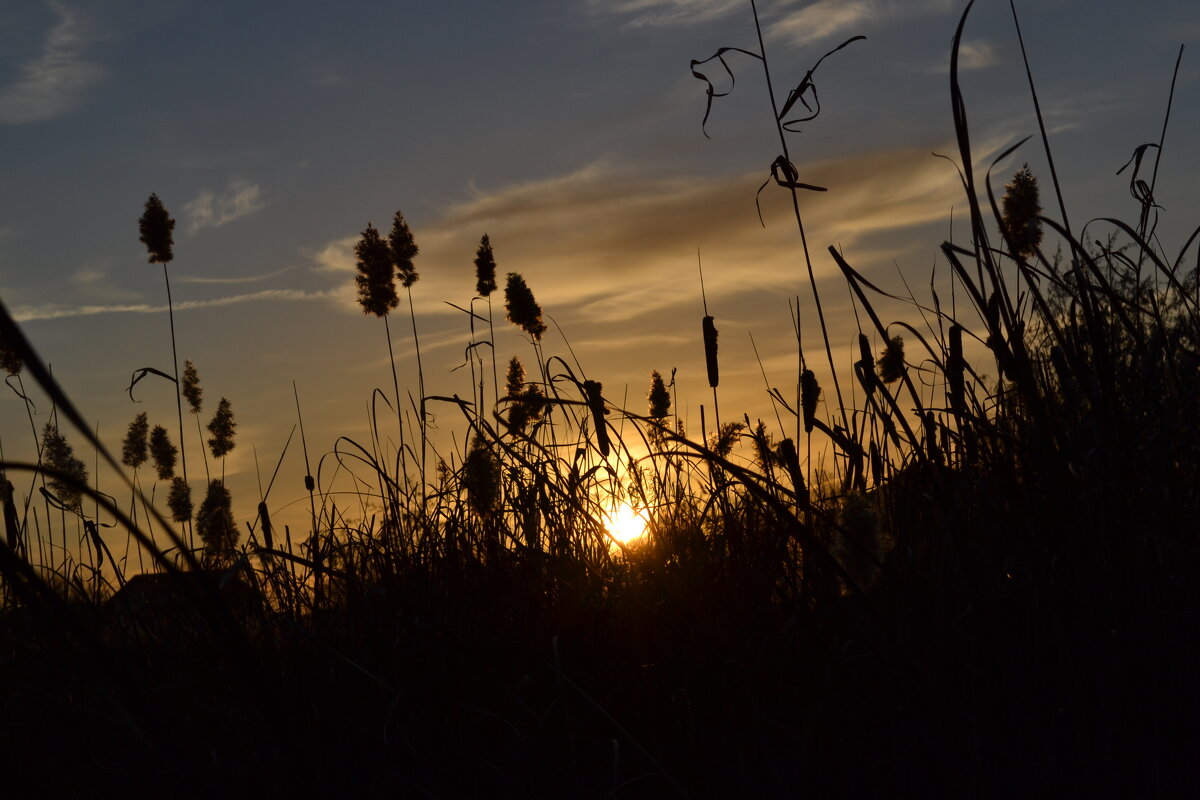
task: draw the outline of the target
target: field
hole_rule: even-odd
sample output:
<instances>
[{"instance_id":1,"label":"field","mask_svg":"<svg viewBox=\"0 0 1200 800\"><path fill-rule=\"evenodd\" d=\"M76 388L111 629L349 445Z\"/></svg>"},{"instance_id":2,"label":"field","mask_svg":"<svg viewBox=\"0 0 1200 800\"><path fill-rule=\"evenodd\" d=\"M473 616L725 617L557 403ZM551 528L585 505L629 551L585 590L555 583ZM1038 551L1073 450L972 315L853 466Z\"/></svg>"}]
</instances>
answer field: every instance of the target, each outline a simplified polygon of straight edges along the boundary
<instances>
[{"instance_id":1,"label":"field","mask_svg":"<svg viewBox=\"0 0 1200 800\"><path fill-rule=\"evenodd\" d=\"M222 466L238 435L228 403L207 396L189 360L135 378L174 384L178 428L132 421L121 453L110 453L5 308L0 304L0 351L10 384L28 404L35 390L55 408L49 423L31 424L37 458L3 460L4 537L0 545L0 761L7 775L37 780L40 796L238 796L330 792L343 796L660 797L834 795L993 796L1057 791L1077 795L1153 796L1200 793L1200 291L1194 254L1200 231L1168 247L1157 237L1158 143L1139 147L1130 182L1141 215L1073 228L1056 175L992 171L1021 147L1052 149L1044 131L978 165L956 76L961 23L950 68L957 154L970 235L940 244L941 263L958 297L888 297L802 223L807 187L787 154L788 119L807 113L816 75L854 51L854 38L826 55L776 108L782 153L766 188L789 193L812 292L796 309L826 321L811 262L828 256L841 268L860 326L858 359L838 365L829 340L797 342L795 391L771 390L776 417L767 423L721 409L717 320L705 314L695 334L713 392L709 418L686 430L670 374L646 376L646 402L624 408L567 353L544 352L545 315L521 274L499 275L487 236L478 244L476 299L467 310L472 397L444 396L383 376L370 440L334 444L344 494L316 469L316 442L309 476L303 530L274 523L268 499L250 524L234 523ZM418 323L410 301L420 234L397 211L389 230L364 229L357 248L359 302L387 335ZM174 221L153 194L142 210L140 237L169 284ZM722 109L711 76L766 60L760 52L719 52L691 69L708 88L708 114ZM127 476L119 497L94 489L76 446ZM429 407L461 425L462 453L445 456L430 439ZM495 330L512 324L529 338L526 357L496 360ZM205 463L178 463L171 439L198 441ZM899 300L910 314L893 322L879 314Z\"/></svg>"}]
</instances>

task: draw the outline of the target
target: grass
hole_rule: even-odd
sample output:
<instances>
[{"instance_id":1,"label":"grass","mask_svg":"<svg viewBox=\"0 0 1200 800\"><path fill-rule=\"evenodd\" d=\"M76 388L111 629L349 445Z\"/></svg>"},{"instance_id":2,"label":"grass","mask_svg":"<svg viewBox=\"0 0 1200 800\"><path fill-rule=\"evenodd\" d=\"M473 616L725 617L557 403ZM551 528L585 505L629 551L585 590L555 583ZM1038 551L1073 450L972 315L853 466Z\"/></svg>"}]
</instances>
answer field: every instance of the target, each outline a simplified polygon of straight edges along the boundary
<instances>
[{"instance_id":1,"label":"grass","mask_svg":"<svg viewBox=\"0 0 1200 800\"><path fill-rule=\"evenodd\" d=\"M211 796L325 790L354 795L655 797L832 794L996 795L1056 789L1074 794L1193 794L1197 787L1200 553L1195 532L1200 505L1200 288L1184 261L1200 230L1173 257L1157 242L1151 178L1136 224L1104 219L1076 235L1060 199L1059 218L1039 215L1035 176L1018 172L998 201L990 168L978 184L956 64L966 13L953 42L952 97L972 238L940 247L967 311L909 298L916 322L883 322L874 305L883 293L831 247L864 324L852 395L837 385L830 407L800 351L798 398L775 394L777 430L745 417L690 436L671 413L673 383L652 375L648 410L616 408L599 383L542 349L543 313L520 274L507 276L507 318L531 337L534 370L513 359L504 386L497 379L492 322L469 309L474 397L422 395L411 403L419 428L391 452L377 424L368 442L339 439L308 480L311 525L303 534L273 525L266 500L244 542L215 534L196 552L125 470L138 519L89 486L60 440L34 463L4 462L6 474L40 480L46 513L11 490L4 496L1 747L7 773L35 776L46 795L160 792ZM5 311L0 314L4 364L24 367L56 405L58 421L116 465ZM427 406L461 416L465 447L425 473ZM132 538L153 575L129 580L130 558L103 563L99 520ZM639 544L615 543L602 524L615 502L644 508L649 532ZM384 317L396 298L390 270L362 271ZM799 174L785 153L772 175L790 194L802 236ZM706 307L700 332L716 401L716 326ZM813 68L773 118L786 148L787 112L812 91ZM479 286L494 290L494 261L487 237L480 243ZM350 499L329 489L334 472L356 483ZM54 516L64 544L50 551ZM70 548L71 519L86 546ZM408 425L395 385L397 425Z\"/></svg>"}]
</instances>

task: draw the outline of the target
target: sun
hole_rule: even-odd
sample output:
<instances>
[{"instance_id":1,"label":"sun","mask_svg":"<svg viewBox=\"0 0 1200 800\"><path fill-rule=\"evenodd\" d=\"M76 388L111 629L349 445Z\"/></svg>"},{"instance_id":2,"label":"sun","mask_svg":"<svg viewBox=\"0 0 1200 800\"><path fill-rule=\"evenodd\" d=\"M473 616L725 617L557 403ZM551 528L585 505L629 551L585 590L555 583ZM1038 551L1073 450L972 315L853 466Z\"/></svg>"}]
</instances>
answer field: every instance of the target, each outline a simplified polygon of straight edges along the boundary
<instances>
[{"instance_id":1,"label":"sun","mask_svg":"<svg viewBox=\"0 0 1200 800\"><path fill-rule=\"evenodd\" d=\"M647 523L644 510L636 509L625 503L619 503L616 507L605 514L603 522L604 528L614 539L623 544L629 544L646 535Z\"/></svg>"}]
</instances>

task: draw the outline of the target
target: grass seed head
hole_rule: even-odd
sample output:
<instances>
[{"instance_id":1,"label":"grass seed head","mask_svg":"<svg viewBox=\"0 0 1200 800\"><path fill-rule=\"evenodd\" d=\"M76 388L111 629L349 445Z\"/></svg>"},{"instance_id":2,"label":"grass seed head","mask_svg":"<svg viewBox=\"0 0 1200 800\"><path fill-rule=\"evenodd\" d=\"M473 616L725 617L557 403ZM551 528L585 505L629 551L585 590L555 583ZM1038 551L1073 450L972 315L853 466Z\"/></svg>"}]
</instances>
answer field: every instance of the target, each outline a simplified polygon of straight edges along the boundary
<instances>
[{"instance_id":1,"label":"grass seed head","mask_svg":"<svg viewBox=\"0 0 1200 800\"><path fill-rule=\"evenodd\" d=\"M648 407L649 415L652 419L660 421L666 418L670 411L671 398L660 373L655 369L651 374L651 385L648 394Z\"/></svg>"},{"instance_id":2,"label":"grass seed head","mask_svg":"<svg viewBox=\"0 0 1200 800\"><path fill-rule=\"evenodd\" d=\"M508 273L505 294L506 309L508 319L527 333L535 342L540 340L547 326L542 320L542 310L536 301L532 292L521 275L517 273Z\"/></svg>"},{"instance_id":3,"label":"grass seed head","mask_svg":"<svg viewBox=\"0 0 1200 800\"><path fill-rule=\"evenodd\" d=\"M487 297L497 288L496 277L496 265L493 252L488 235L484 234L481 239L474 261L477 279L476 292L480 297Z\"/></svg>"},{"instance_id":4,"label":"grass seed head","mask_svg":"<svg viewBox=\"0 0 1200 800\"><path fill-rule=\"evenodd\" d=\"M880 355L878 362L878 373L880 378L884 383L889 384L901 379L905 371L904 344L902 336L896 335L891 338Z\"/></svg>"},{"instance_id":5,"label":"grass seed head","mask_svg":"<svg viewBox=\"0 0 1200 800\"><path fill-rule=\"evenodd\" d=\"M470 506L482 517L488 517L494 515L500 507L502 502L500 463L482 438L476 434L471 448L463 463L462 480Z\"/></svg>"},{"instance_id":6,"label":"grass seed head","mask_svg":"<svg viewBox=\"0 0 1200 800\"><path fill-rule=\"evenodd\" d=\"M1006 184L1006 190L1002 200L1002 227L1014 255L1020 257L1033 257L1043 237L1043 232L1038 216L1042 210L1039 204L1039 192L1037 180L1029 168L1028 164L1024 164L1022 168L1015 173L1010 183Z\"/></svg>"},{"instance_id":7,"label":"grass seed head","mask_svg":"<svg viewBox=\"0 0 1200 800\"><path fill-rule=\"evenodd\" d=\"M194 509L190 487L182 477L177 476L172 479L167 504L171 512L173 521L182 523L190 520Z\"/></svg>"},{"instance_id":8,"label":"grass seed head","mask_svg":"<svg viewBox=\"0 0 1200 800\"><path fill-rule=\"evenodd\" d=\"M205 498L197 512L196 521L197 530L206 549L206 556L213 560L225 560L232 554L238 542L239 532L232 514L230 493L220 480L212 480L209 485Z\"/></svg>"},{"instance_id":9,"label":"grass seed head","mask_svg":"<svg viewBox=\"0 0 1200 800\"><path fill-rule=\"evenodd\" d=\"M189 404L191 413L196 414L202 409L202 389L200 385L198 373L193 364L190 360L185 360L184 371L182 379L182 394Z\"/></svg>"},{"instance_id":10,"label":"grass seed head","mask_svg":"<svg viewBox=\"0 0 1200 800\"><path fill-rule=\"evenodd\" d=\"M605 417L606 411L602 394L602 383L591 380L586 380L583 385L586 401L593 418L593 423L597 437L597 443L602 455L607 457L610 451L610 442Z\"/></svg>"},{"instance_id":11,"label":"grass seed head","mask_svg":"<svg viewBox=\"0 0 1200 800\"><path fill-rule=\"evenodd\" d=\"M50 477L47 482L56 497L69 509L80 510L82 500L82 490L87 482L87 471L83 462L75 457L71 446L53 423L47 422L43 431L43 462L48 468L64 475L64 477Z\"/></svg>"},{"instance_id":12,"label":"grass seed head","mask_svg":"<svg viewBox=\"0 0 1200 800\"><path fill-rule=\"evenodd\" d=\"M419 251L412 233L403 215L399 210L394 213L393 226L388 238L388 244L391 262L402 282L403 287L407 288L417 281L419 276L414 267L413 260Z\"/></svg>"},{"instance_id":13,"label":"grass seed head","mask_svg":"<svg viewBox=\"0 0 1200 800\"><path fill-rule=\"evenodd\" d=\"M397 295L390 246L380 236L379 232L369 223L355 247L356 267L358 273L355 277L359 302L366 314L382 317L398 305L399 300Z\"/></svg>"},{"instance_id":14,"label":"grass seed head","mask_svg":"<svg viewBox=\"0 0 1200 800\"><path fill-rule=\"evenodd\" d=\"M219 402L217 411L207 427L212 437L207 441L214 458L222 458L235 448L234 435L236 424L233 417L230 403L226 398L222 397Z\"/></svg>"},{"instance_id":15,"label":"grass seed head","mask_svg":"<svg viewBox=\"0 0 1200 800\"><path fill-rule=\"evenodd\" d=\"M173 231L175 223L156 194L152 194L145 203L144 212L139 221L140 240L147 248L150 263L169 263L173 258Z\"/></svg>"},{"instance_id":16,"label":"grass seed head","mask_svg":"<svg viewBox=\"0 0 1200 800\"><path fill-rule=\"evenodd\" d=\"M23 365L23 361L13 345L8 340L6 336L0 334L0 369L3 369L9 376L15 376L21 372Z\"/></svg>"},{"instance_id":17,"label":"grass seed head","mask_svg":"<svg viewBox=\"0 0 1200 800\"><path fill-rule=\"evenodd\" d=\"M165 427L157 424L151 432L149 442L149 449L159 480L167 480L174 477L174 469L178 450L170 441L168 433Z\"/></svg>"},{"instance_id":18,"label":"grass seed head","mask_svg":"<svg viewBox=\"0 0 1200 800\"><path fill-rule=\"evenodd\" d=\"M148 459L148 435L149 431L148 418L146 412L140 412L130 424L122 445L122 463L134 469L139 467Z\"/></svg>"}]
</instances>

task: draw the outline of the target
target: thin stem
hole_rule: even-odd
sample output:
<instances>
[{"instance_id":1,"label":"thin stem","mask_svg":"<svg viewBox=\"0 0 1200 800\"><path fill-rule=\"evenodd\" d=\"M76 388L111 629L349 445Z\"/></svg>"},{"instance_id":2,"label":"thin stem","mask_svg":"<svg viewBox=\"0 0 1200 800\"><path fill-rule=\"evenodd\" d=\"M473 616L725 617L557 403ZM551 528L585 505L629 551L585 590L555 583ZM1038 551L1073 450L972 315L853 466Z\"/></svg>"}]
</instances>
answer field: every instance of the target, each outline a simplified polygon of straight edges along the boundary
<instances>
[{"instance_id":1,"label":"thin stem","mask_svg":"<svg viewBox=\"0 0 1200 800\"><path fill-rule=\"evenodd\" d=\"M181 466L184 482L188 484L188 475L182 411L182 394L179 374L176 339L173 312L173 305L167 263L163 261L164 280L166 285L173 360L174 376L176 388L176 398L179 433L179 444L181 460ZM188 541L190 549L195 547L191 520L187 522Z\"/></svg>"}]
</instances>

